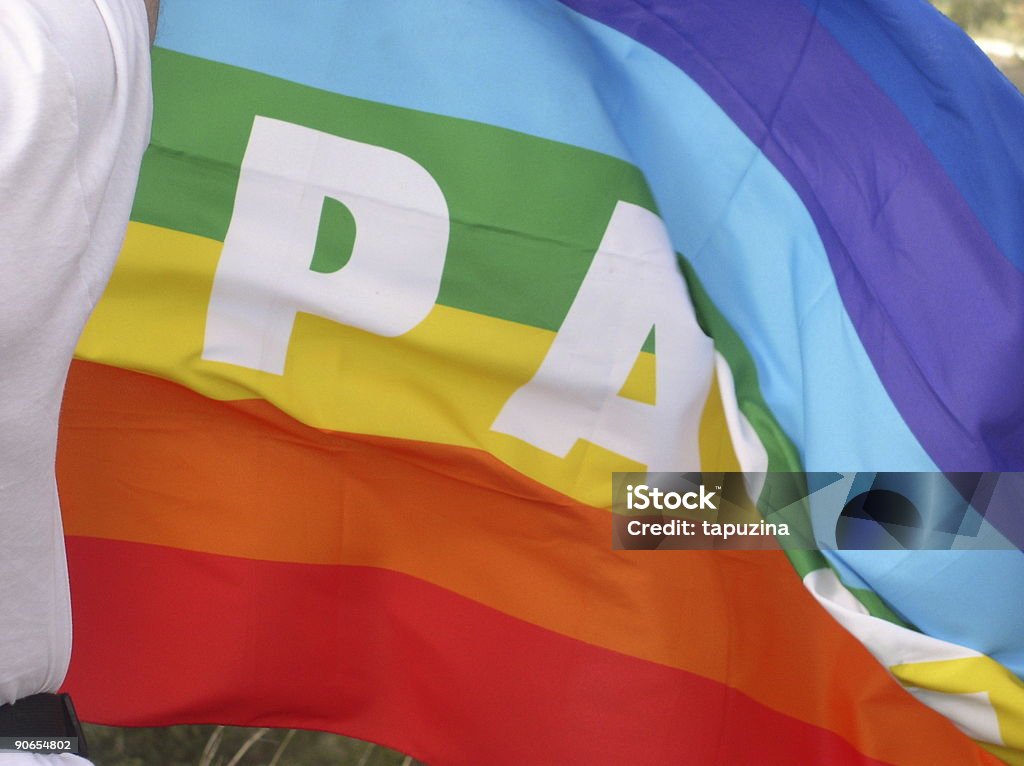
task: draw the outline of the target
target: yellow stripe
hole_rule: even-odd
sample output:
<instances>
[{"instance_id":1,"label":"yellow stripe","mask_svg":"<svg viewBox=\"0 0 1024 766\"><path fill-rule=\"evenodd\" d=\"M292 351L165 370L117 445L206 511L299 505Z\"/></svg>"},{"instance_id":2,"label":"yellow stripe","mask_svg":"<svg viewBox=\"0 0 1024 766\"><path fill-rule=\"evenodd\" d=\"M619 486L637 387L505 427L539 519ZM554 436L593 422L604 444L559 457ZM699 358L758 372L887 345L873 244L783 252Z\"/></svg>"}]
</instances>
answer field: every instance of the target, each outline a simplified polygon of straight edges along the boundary
<instances>
[{"instance_id":1,"label":"yellow stripe","mask_svg":"<svg viewBox=\"0 0 1024 766\"><path fill-rule=\"evenodd\" d=\"M440 305L417 328L397 338L385 338L314 316L297 315L284 377L201 359L207 303L222 243L146 224L132 223L115 273L76 350L79 358L151 374L181 384L212 399L227 400L258 398L266 400L305 424L324 429L394 437L484 449L524 474L582 502L605 507L610 499L610 472L643 470L645 466L581 440L565 458L555 457L517 439L489 429L506 400L536 372L553 339L553 332ZM701 454L704 470L738 470L716 386L712 388L701 426ZM639 398L654 394L654 356L642 353L628 384L630 394Z\"/></svg>"},{"instance_id":2,"label":"yellow stripe","mask_svg":"<svg viewBox=\"0 0 1024 766\"><path fill-rule=\"evenodd\" d=\"M951 694L972 694L982 692L987 694L998 721L1004 747L1000 749L1000 757L1006 758L1008 753L1015 758L1011 762L1024 764L1024 683L1000 663L987 656L978 656L956 659L909 663L892 666L891 671L904 685Z\"/></svg>"},{"instance_id":3,"label":"yellow stripe","mask_svg":"<svg viewBox=\"0 0 1024 766\"><path fill-rule=\"evenodd\" d=\"M977 742L978 745L995 756L1011 766L1024 766L1024 752L984 742Z\"/></svg>"},{"instance_id":4,"label":"yellow stripe","mask_svg":"<svg viewBox=\"0 0 1024 766\"><path fill-rule=\"evenodd\" d=\"M717 373L712 377L712 383L701 419L698 436L701 464L704 471L739 472L743 471L728 430L722 398L720 392L720 383ZM749 520L755 521L756 517Z\"/></svg>"}]
</instances>

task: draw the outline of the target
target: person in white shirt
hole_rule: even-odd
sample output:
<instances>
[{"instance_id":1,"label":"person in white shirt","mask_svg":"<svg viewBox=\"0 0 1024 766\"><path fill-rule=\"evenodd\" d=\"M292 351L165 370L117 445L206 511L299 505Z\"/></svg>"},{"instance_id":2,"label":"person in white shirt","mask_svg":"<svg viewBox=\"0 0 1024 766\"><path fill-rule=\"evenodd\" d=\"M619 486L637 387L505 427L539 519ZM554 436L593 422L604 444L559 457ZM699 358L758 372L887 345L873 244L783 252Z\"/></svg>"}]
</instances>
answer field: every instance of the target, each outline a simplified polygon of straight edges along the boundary
<instances>
[{"instance_id":1,"label":"person in white shirt","mask_svg":"<svg viewBox=\"0 0 1024 766\"><path fill-rule=\"evenodd\" d=\"M149 50L158 0L4 0L0 5L0 707L0 720L21 700L56 691L64 680L71 652L71 618L68 579L54 470L59 408L73 350L87 317L104 288L124 237L143 152L149 140L152 107ZM30 756L0 753L0 764L82 763L72 755Z\"/></svg>"}]
</instances>

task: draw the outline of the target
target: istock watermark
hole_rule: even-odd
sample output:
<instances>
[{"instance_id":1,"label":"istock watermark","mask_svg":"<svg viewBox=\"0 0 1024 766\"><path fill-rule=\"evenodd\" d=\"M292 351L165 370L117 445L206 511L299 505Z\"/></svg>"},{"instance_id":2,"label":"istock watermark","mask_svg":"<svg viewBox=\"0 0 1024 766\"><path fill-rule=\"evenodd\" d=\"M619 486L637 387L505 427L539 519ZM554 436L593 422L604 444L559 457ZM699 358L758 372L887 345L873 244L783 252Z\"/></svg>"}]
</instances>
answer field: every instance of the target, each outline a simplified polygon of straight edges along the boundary
<instances>
[{"instance_id":1,"label":"istock watermark","mask_svg":"<svg viewBox=\"0 0 1024 766\"><path fill-rule=\"evenodd\" d=\"M1024 473L769 473L613 473L612 512L612 544L615 549L742 550L1021 550L1024 545Z\"/></svg>"},{"instance_id":2,"label":"istock watermark","mask_svg":"<svg viewBox=\"0 0 1024 766\"><path fill-rule=\"evenodd\" d=\"M690 510L703 509L717 510L714 499L719 490L709 492L702 483L697 490L680 493L675 491L666 492L657 487L651 487L646 484L626 485L626 501L628 510L646 510L650 508L657 510L676 510L683 508Z\"/></svg>"}]
</instances>

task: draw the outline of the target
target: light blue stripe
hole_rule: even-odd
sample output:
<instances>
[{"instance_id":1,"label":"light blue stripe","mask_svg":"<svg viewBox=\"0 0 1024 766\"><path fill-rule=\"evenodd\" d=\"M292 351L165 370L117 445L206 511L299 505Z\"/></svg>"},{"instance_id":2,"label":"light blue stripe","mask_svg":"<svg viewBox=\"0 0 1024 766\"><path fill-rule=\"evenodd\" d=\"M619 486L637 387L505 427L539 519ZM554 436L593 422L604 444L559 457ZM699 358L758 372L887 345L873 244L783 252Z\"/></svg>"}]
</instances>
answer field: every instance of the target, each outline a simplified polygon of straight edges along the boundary
<instances>
[{"instance_id":1,"label":"light blue stripe","mask_svg":"<svg viewBox=\"0 0 1024 766\"><path fill-rule=\"evenodd\" d=\"M852 587L868 587L884 597L906 619L926 634L971 648L988 655L1024 679L1024 610L1021 605L1024 594L1024 557L1019 550L1007 551L848 551L828 555L843 582Z\"/></svg>"},{"instance_id":2,"label":"light blue stripe","mask_svg":"<svg viewBox=\"0 0 1024 766\"><path fill-rule=\"evenodd\" d=\"M1024 598L1024 555L994 527L972 511L969 516L979 522L977 530L970 523L959 525L965 535L977 534L958 541L956 546L986 545L1004 550L880 551L825 551L839 577L848 587L869 589L882 596L899 614L926 634L984 652L1024 677L1024 611L1019 606ZM818 540L834 549L836 520L846 501L875 485L875 474L850 474L813 494L810 501ZM928 519L928 508L957 508L962 499L949 484L928 482L915 489L912 481L899 488L900 477L887 477L878 486L896 488L914 501ZM1020 485L1002 486L996 501L1004 508L1015 505L1020 496Z\"/></svg>"},{"instance_id":3,"label":"light blue stripe","mask_svg":"<svg viewBox=\"0 0 1024 766\"><path fill-rule=\"evenodd\" d=\"M664 59L597 27L590 27L608 62L603 81L616 85L615 97L606 96L632 161L645 172L676 247L692 261L713 300L737 330L756 360L764 398L800 449L808 471L933 471L938 469L911 434L883 388L843 307L821 240L798 196L769 162L697 87ZM986 653L1024 676L1024 554L1013 550L957 552L844 552L840 554L865 583L925 633ZM622 83L616 57L629 60L630 83Z\"/></svg>"},{"instance_id":4,"label":"light blue stripe","mask_svg":"<svg viewBox=\"0 0 1024 766\"><path fill-rule=\"evenodd\" d=\"M341 0L163 0L157 46L245 68L330 91L407 108L475 120L573 144L625 159L626 152L594 89L599 66L586 37L573 28L572 14L556 4L535 1L431 3L420 0L388 0L384 2Z\"/></svg>"}]
</instances>

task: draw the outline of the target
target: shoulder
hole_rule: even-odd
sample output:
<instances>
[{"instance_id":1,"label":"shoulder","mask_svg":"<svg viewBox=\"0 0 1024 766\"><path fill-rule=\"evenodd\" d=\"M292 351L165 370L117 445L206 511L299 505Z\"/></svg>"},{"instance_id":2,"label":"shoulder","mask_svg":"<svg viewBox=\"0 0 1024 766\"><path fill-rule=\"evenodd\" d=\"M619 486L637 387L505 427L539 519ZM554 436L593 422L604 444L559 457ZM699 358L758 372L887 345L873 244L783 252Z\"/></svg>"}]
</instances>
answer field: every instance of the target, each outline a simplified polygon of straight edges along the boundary
<instances>
[{"instance_id":1,"label":"shoulder","mask_svg":"<svg viewBox=\"0 0 1024 766\"><path fill-rule=\"evenodd\" d=\"M0 0L0 245L7 251L22 249L38 251L42 241L62 238L79 246L83 237L89 237L110 193L112 175L135 173L148 136L150 110L148 25L143 0ZM131 197L127 182L122 196Z\"/></svg>"},{"instance_id":2,"label":"shoulder","mask_svg":"<svg viewBox=\"0 0 1024 766\"><path fill-rule=\"evenodd\" d=\"M118 89L148 75L148 24L143 0L3 0L3 10L0 14L0 126L7 132L30 125L45 134L48 119L70 109L75 123L85 132L101 126Z\"/></svg>"},{"instance_id":3,"label":"shoulder","mask_svg":"<svg viewBox=\"0 0 1024 766\"><path fill-rule=\"evenodd\" d=\"M34 0L6 0L0 19L0 192L16 192L43 176L67 171L67 158L73 158L78 136L76 96L74 83L64 50L55 42L53 31L46 16ZM5 211L14 202L6 196Z\"/></svg>"}]
</instances>

